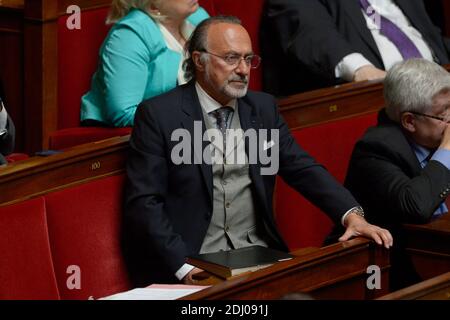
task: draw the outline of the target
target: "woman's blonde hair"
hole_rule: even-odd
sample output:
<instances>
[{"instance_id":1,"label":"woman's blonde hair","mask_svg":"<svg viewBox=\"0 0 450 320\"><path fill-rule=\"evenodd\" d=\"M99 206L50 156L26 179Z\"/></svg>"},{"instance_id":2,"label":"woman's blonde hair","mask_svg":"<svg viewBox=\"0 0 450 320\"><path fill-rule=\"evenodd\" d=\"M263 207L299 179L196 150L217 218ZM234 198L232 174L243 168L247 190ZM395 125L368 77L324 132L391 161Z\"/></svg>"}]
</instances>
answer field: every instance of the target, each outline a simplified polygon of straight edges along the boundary
<instances>
[{"instance_id":1,"label":"woman's blonde hair","mask_svg":"<svg viewBox=\"0 0 450 320\"><path fill-rule=\"evenodd\" d=\"M111 24L116 22L126 15L132 9L139 9L149 14L153 19L158 20L162 20L164 16L158 15L150 14L149 9L150 5L156 5L163 0L113 0L111 6L106 22L107 24Z\"/></svg>"}]
</instances>

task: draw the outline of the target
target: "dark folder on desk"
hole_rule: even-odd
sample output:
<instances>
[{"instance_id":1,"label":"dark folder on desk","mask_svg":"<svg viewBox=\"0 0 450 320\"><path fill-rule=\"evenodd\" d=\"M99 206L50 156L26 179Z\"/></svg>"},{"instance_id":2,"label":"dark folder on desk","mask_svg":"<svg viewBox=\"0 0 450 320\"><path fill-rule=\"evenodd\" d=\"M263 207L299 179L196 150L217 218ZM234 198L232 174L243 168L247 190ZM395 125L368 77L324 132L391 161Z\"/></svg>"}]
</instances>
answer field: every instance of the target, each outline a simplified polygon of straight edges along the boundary
<instances>
[{"instance_id":1,"label":"dark folder on desk","mask_svg":"<svg viewBox=\"0 0 450 320\"><path fill-rule=\"evenodd\" d=\"M251 246L243 248L227 251L221 251L213 253L200 254L191 256L187 258L187 263L202 269L223 278L226 278L250 271L254 271L263 268L267 267L277 262L291 259L294 257L288 253L260 246Z\"/></svg>"}]
</instances>

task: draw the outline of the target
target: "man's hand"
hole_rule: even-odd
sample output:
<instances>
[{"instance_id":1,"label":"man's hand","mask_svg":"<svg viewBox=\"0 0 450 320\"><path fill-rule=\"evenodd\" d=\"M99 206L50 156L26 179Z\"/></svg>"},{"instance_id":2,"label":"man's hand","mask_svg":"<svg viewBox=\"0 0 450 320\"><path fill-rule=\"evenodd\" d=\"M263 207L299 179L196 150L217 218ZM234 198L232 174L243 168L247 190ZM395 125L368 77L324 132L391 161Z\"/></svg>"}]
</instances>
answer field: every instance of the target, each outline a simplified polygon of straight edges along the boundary
<instances>
[{"instance_id":1,"label":"man's hand","mask_svg":"<svg viewBox=\"0 0 450 320\"><path fill-rule=\"evenodd\" d=\"M198 268L193 268L182 280L184 284L186 284L190 285L198 283L193 278L194 275L199 273L204 272L203 270Z\"/></svg>"},{"instance_id":2,"label":"man's hand","mask_svg":"<svg viewBox=\"0 0 450 320\"><path fill-rule=\"evenodd\" d=\"M388 230L379 227L368 223L364 218L354 213L350 213L346 218L345 223L347 227L345 232L339 239L339 241L346 241L353 237L358 236L362 236L373 239L378 245L384 245L388 250L393 244L393 240L392 236Z\"/></svg>"},{"instance_id":3,"label":"man's hand","mask_svg":"<svg viewBox=\"0 0 450 320\"><path fill-rule=\"evenodd\" d=\"M359 81L374 80L381 79L385 78L386 74L386 72L371 65L367 65L360 68L355 71L354 77L353 81Z\"/></svg>"}]
</instances>

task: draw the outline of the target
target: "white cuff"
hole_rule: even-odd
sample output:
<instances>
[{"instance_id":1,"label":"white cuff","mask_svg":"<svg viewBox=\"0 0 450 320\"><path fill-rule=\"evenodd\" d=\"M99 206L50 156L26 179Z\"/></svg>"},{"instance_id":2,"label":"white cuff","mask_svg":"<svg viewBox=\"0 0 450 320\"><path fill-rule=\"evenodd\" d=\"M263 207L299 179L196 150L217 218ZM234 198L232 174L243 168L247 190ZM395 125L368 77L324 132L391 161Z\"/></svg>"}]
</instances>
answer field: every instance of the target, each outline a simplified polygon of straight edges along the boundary
<instances>
[{"instance_id":1,"label":"white cuff","mask_svg":"<svg viewBox=\"0 0 450 320\"><path fill-rule=\"evenodd\" d=\"M189 264L184 264L175 274L176 277L181 281L190 271L194 269L194 266L193 266Z\"/></svg>"},{"instance_id":2,"label":"white cuff","mask_svg":"<svg viewBox=\"0 0 450 320\"><path fill-rule=\"evenodd\" d=\"M0 112L0 130L3 129L5 129L7 124L7 113L5 108L3 107L1 111Z\"/></svg>"},{"instance_id":3,"label":"white cuff","mask_svg":"<svg viewBox=\"0 0 450 320\"><path fill-rule=\"evenodd\" d=\"M341 221L342 226L346 227L345 223L346 217L347 219L348 214L350 214L352 210L353 210L358 207L354 207L350 209L342 216Z\"/></svg>"},{"instance_id":4,"label":"white cuff","mask_svg":"<svg viewBox=\"0 0 450 320\"><path fill-rule=\"evenodd\" d=\"M358 53L353 53L344 57L338 64L335 69L335 74L336 78L341 78L349 82L353 82L355 71L364 66L371 65L373 66L373 64L365 58L362 54Z\"/></svg>"}]
</instances>

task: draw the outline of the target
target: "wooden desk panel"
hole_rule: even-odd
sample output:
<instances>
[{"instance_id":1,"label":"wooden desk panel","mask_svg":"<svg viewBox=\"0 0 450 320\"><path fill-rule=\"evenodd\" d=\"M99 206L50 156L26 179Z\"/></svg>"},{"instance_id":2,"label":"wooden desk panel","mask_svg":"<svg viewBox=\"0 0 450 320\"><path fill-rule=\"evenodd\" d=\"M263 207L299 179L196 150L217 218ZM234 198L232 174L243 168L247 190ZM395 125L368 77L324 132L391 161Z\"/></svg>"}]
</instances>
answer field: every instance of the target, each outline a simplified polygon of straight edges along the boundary
<instances>
[{"instance_id":1,"label":"wooden desk panel","mask_svg":"<svg viewBox=\"0 0 450 320\"><path fill-rule=\"evenodd\" d=\"M404 289L394 292L385 296L380 297L378 300L450 300L450 272L441 275L425 281Z\"/></svg>"},{"instance_id":2,"label":"wooden desk panel","mask_svg":"<svg viewBox=\"0 0 450 320\"><path fill-rule=\"evenodd\" d=\"M17 9L23 9L24 5L24 0L0 0L0 7L6 8Z\"/></svg>"},{"instance_id":3,"label":"wooden desk panel","mask_svg":"<svg viewBox=\"0 0 450 320\"><path fill-rule=\"evenodd\" d=\"M411 257L415 267L422 279L428 279L444 273L450 271L450 214L446 214L438 219L423 225L405 225L407 241L407 250Z\"/></svg>"},{"instance_id":4,"label":"wooden desk panel","mask_svg":"<svg viewBox=\"0 0 450 320\"><path fill-rule=\"evenodd\" d=\"M307 127L340 119L343 119L365 114L378 112L384 105L383 86L381 81L351 83L329 88L321 89L291 96L279 100L279 108L288 125L291 130Z\"/></svg>"},{"instance_id":5,"label":"wooden desk panel","mask_svg":"<svg viewBox=\"0 0 450 320\"><path fill-rule=\"evenodd\" d=\"M340 243L310 251L291 260L279 263L267 268L224 281L209 288L182 298L186 300L221 299L278 299L289 293L301 292L308 293L319 299L371 299L388 293L388 278L387 273L389 265L388 251L363 238L357 238L344 243ZM365 287L368 276L366 272L369 265L378 265L382 272L382 288L378 290L369 290Z\"/></svg>"},{"instance_id":6,"label":"wooden desk panel","mask_svg":"<svg viewBox=\"0 0 450 320\"><path fill-rule=\"evenodd\" d=\"M129 135L86 144L67 149L62 153L46 157L32 157L26 160L10 164L6 167L0 169L0 206L17 202L53 191L59 190L69 186L83 183L91 180L124 172Z\"/></svg>"}]
</instances>

